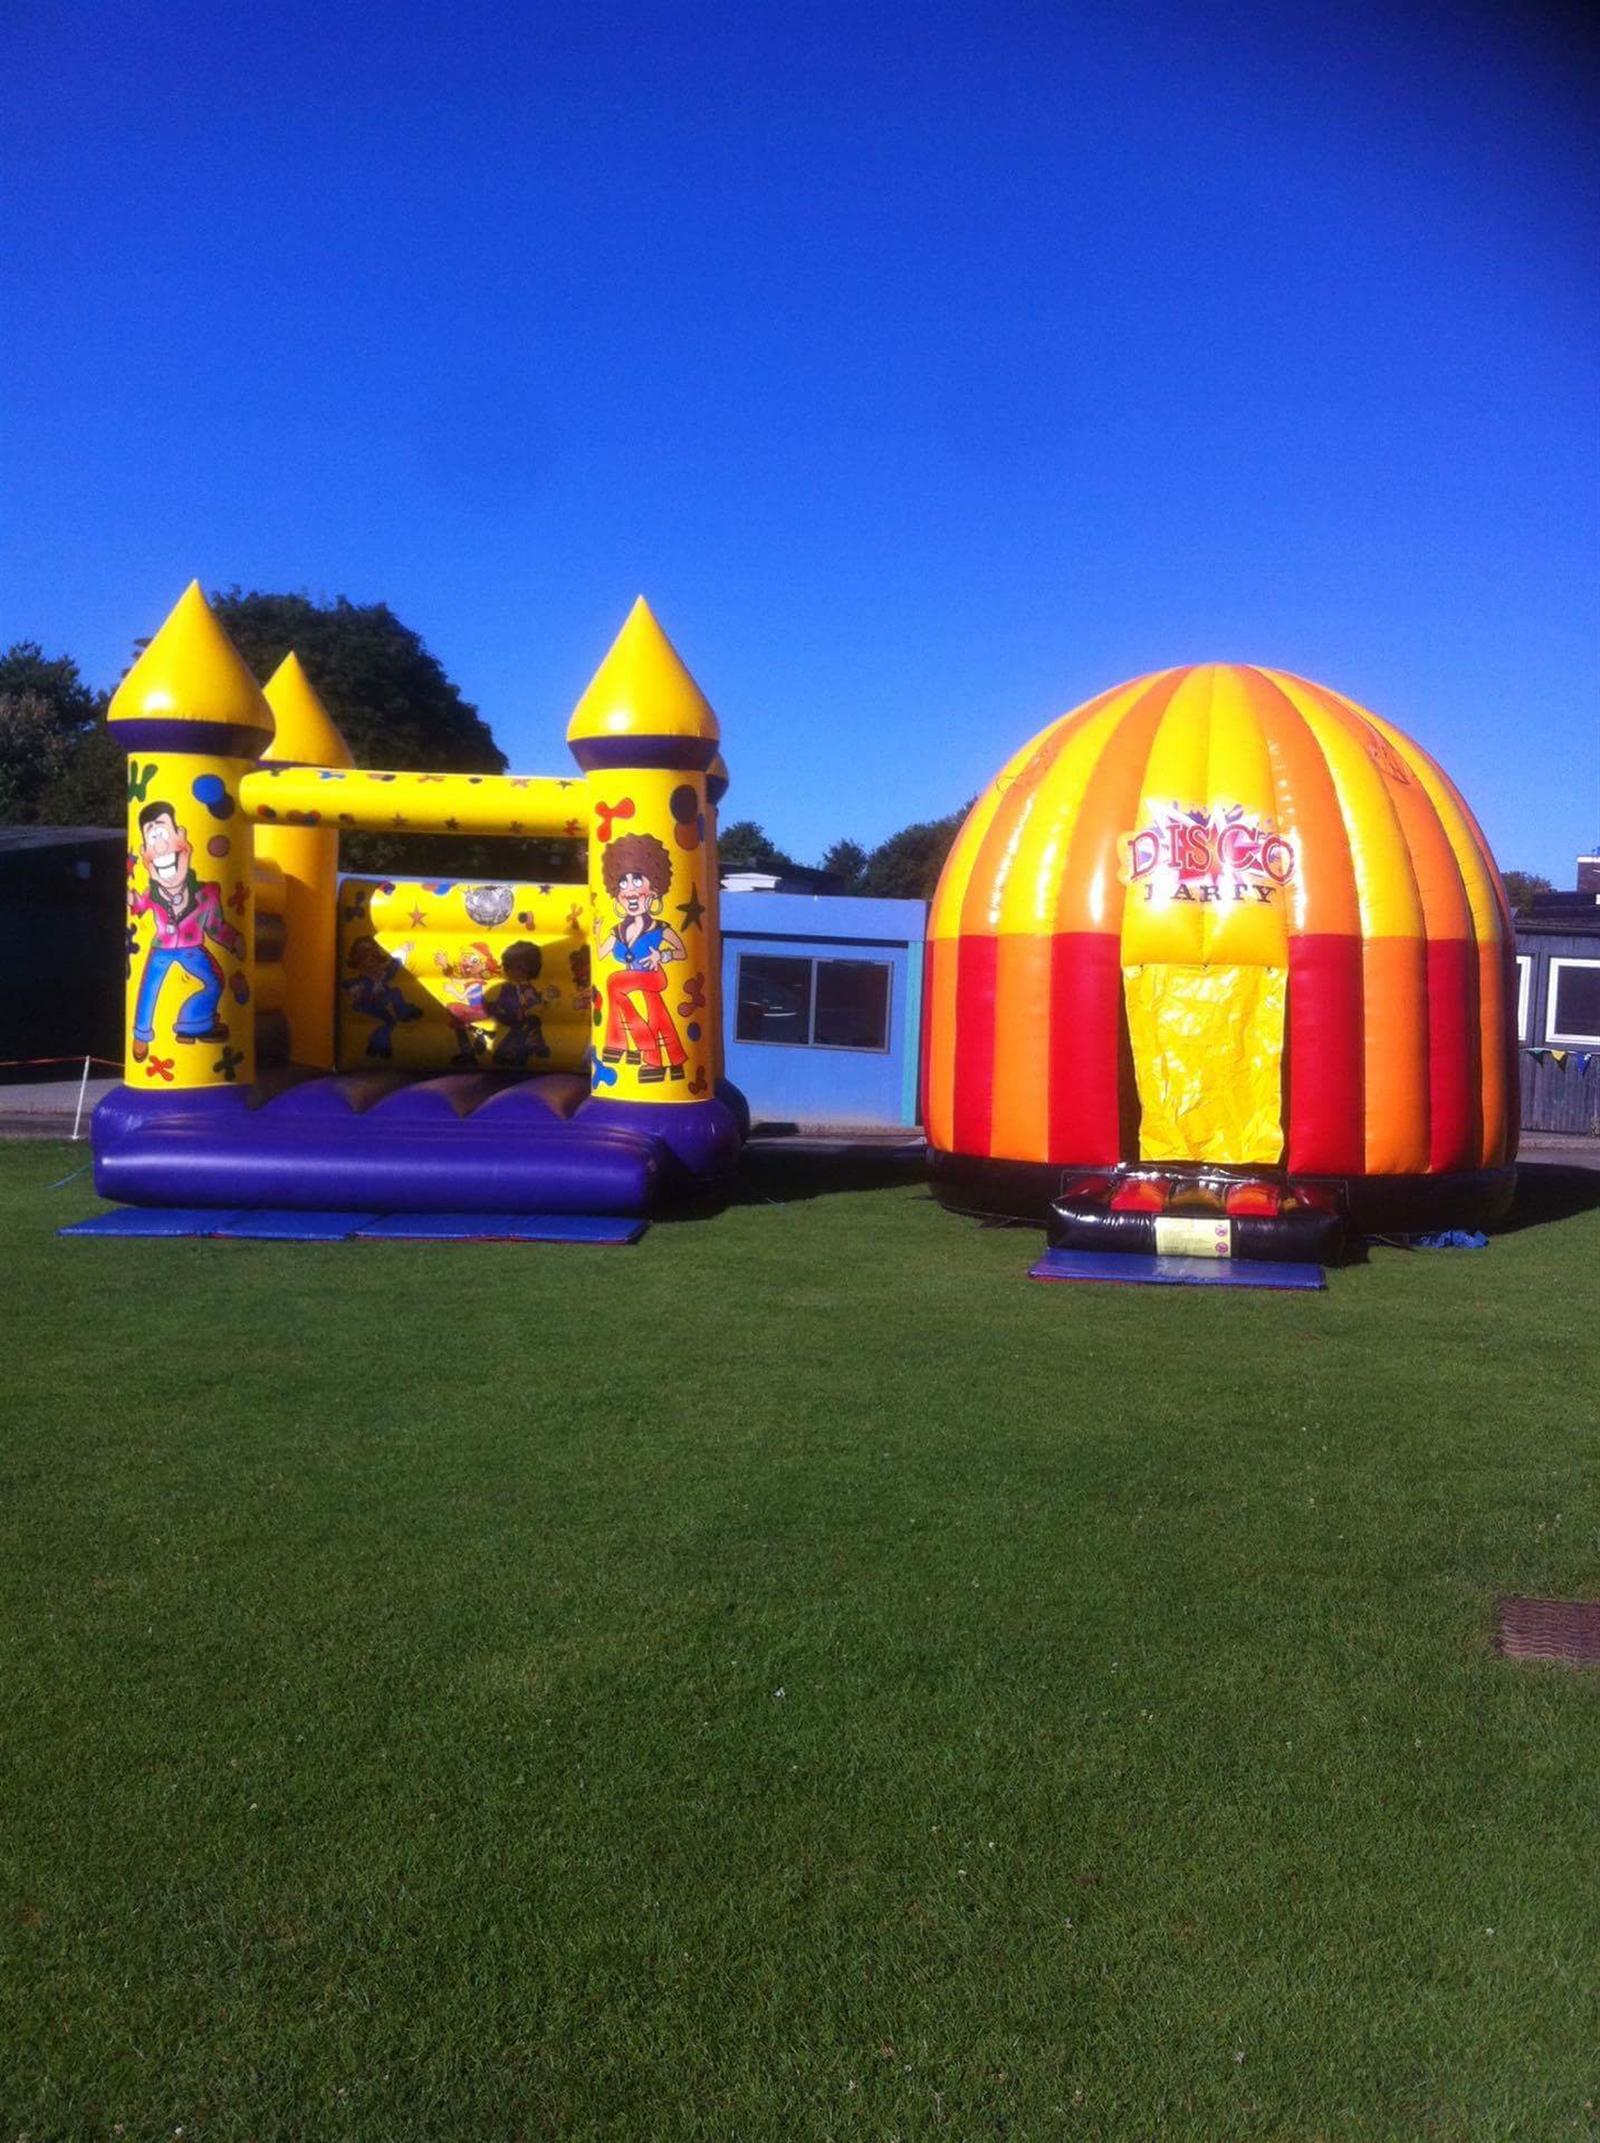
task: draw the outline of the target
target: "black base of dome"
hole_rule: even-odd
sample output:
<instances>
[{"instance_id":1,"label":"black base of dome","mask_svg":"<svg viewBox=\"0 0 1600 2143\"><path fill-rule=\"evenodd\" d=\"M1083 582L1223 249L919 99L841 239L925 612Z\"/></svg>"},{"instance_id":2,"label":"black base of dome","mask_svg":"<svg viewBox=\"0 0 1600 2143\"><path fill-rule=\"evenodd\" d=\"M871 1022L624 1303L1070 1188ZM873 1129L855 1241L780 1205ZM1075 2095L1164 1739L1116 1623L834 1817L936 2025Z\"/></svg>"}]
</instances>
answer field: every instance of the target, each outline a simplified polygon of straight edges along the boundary
<instances>
[{"instance_id":1,"label":"black base of dome","mask_svg":"<svg viewBox=\"0 0 1600 2143\"><path fill-rule=\"evenodd\" d=\"M1516 1168L1510 1167L1427 1176L1292 1177L1293 1184L1329 1193L1351 1234L1413 1234L1448 1229L1485 1229L1505 1218L1515 1192ZM1043 1224L1056 1202L1079 1177L1108 1174L1105 1164L1070 1166L997 1160L951 1154L929 1148L930 1184L946 1208L978 1217ZM1187 1164L1137 1164L1138 1172L1210 1183L1267 1178L1288 1183L1284 1172L1257 1167L1228 1169Z\"/></svg>"}]
</instances>

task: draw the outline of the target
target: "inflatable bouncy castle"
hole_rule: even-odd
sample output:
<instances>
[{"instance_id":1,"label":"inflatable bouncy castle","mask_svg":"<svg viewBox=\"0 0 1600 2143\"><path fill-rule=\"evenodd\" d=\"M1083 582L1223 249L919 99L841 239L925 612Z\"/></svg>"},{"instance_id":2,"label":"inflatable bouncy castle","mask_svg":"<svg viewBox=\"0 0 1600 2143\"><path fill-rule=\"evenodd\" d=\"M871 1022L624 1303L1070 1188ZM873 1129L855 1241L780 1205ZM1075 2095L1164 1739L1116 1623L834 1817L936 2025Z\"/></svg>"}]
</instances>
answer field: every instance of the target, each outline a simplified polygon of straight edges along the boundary
<instances>
[{"instance_id":1,"label":"inflatable bouncy castle","mask_svg":"<svg viewBox=\"0 0 1600 2143\"><path fill-rule=\"evenodd\" d=\"M739 1096L722 1083L716 803L726 786L715 716L641 597L572 716L567 737L578 771L552 778L358 769L292 654L262 691L193 584L117 690L108 715L128 753L127 1043L124 1086L101 1103L93 1121L96 1187L104 1197L154 1208L638 1216L683 1189L719 1180L736 1164L745 1122ZM340 831L555 835L585 844L587 882L340 877Z\"/></svg>"},{"instance_id":2,"label":"inflatable bouncy castle","mask_svg":"<svg viewBox=\"0 0 1600 2143\"><path fill-rule=\"evenodd\" d=\"M1517 1124L1512 928L1496 867L1472 814L1437 763L1394 727L1335 692L1276 670L1214 664L1160 672L1118 687L1056 721L1016 752L971 810L944 869L930 916L925 999L924 1112L937 1189L958 1208L1030 1217L1052 1211L1052 1240L1070 1246L1324 1255L1344 1227L1421 1230L1498 1218L1511 1197Z\"/></svg>"}]
</instances>

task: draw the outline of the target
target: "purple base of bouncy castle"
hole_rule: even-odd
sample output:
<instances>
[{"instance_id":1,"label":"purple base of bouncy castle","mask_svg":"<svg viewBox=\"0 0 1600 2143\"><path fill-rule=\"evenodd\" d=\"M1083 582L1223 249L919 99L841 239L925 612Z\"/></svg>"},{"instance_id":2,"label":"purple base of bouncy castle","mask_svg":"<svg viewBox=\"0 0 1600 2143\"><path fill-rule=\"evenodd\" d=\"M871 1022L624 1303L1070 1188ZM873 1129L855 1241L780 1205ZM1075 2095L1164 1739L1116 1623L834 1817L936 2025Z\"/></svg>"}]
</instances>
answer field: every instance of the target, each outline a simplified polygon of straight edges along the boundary
<instances>
[{"instance_id":1,"label":"purple base of bouncy castle","mask_svg":"<svg viewBox=\"0 0 1600 2143\"><path fill-rule=\"evenodd\" d=\"M748 1123L741 1095L725 1085L703 1101L655 1105L591 1098L587 1078L556 1072L521 1078L472 1071L429 1077L379 1071L332 1075L289 1066L247 1087L169 1091L120 1088L100 1102L92 1122L96 1191L107 1199L148 1206L443 1212L644 1215L683 1192L714 1185L733 1173Z\"/></svg>"}]
</instances>

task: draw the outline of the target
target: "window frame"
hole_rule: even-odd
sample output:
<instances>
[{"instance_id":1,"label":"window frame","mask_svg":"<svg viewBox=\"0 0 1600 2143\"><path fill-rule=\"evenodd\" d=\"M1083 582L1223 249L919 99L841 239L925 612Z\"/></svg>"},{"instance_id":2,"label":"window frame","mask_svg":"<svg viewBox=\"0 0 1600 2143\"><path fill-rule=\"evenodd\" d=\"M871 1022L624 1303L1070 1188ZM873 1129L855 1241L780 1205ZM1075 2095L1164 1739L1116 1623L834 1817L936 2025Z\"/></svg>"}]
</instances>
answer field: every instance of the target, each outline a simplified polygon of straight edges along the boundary
<instances>
[{"instance_id":1,"label":"window frame","mask_svg":"<svg viewBox=\"0 0 1600 2143\"><path fill-rule=\"evenodd\" d=\"M1571 967L1600 972L1600 958L1569 956L1553 956L1549 959L1545 1011L1545 1044L1559 1046L1592 1047L1600 1046L1600 1034L1571 1034L1556 1029L1555 1020L1560 970Z\"/></svg>"},{"instance_id":2,"label":"window frame","mask_svg":"<svg viewBox=\"0 0 1600 2143\"><path fill-rule=\"evenodd\" d=\"M1516 954L1516 963L1518 974L1517 1014L1516 1032L1518 1041L1525 1044L1531 1040L1529 1029L1533 960L1532 954Z\"/></svg>"},{"instance_id":3,"label":"window frame","mask_svg":"<svg viewBox=\"0 0 1600 2143\"><path fill-rule=\"evenodd\" d=\"M895 993L895 965L893 960L828 953L798 953L774 950L759 950L753 946L740 948L736 954L733 999L733 1043L740 1048L804 1049L855 1056L888 1056L892 1054ZM801 1039L788 1040L742 1037L739 1032L739 1008L743 995L742 969L746 959L788 960L809 965L807 1034ZM885 978L883 1041L878 1045L822 1042L815 1039L818 1004L818 967L837 964L882 968Z\"/></svg>"}]
</instances>

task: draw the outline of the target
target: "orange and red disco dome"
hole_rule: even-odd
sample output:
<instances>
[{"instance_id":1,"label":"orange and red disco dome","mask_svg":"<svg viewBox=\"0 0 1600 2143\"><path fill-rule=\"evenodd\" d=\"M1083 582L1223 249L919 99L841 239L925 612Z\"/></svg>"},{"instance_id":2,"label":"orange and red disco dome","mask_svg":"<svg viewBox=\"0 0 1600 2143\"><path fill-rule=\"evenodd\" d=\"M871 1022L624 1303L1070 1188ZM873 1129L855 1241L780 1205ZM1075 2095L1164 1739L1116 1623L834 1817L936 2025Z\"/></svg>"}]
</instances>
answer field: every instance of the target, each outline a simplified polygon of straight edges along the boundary
<instances>
[{"instance_id":1,"label":"orange and red disco dome","mask_svg":"<svg viewBox=\"0 0 1600 2143\"><path fill-rule=\"evenodd\" d=\"M1394 1225L1494 1217L1510 1197L1517 1130L1513 929L1496 866L1472 814L1436 763L1393 726L1334 692L1281 671L1209 664L1163 671L1120 686L1051 724L1010 760L969 813L942 875L930 917L925 999L924 1120L940 1187L956 1203L1032 1212L1057 1192L1064 1170L1145 1164L1183 1171L1246 1169L1335 1184L1351 1217Z\"/></svg>"}]
</instances>

